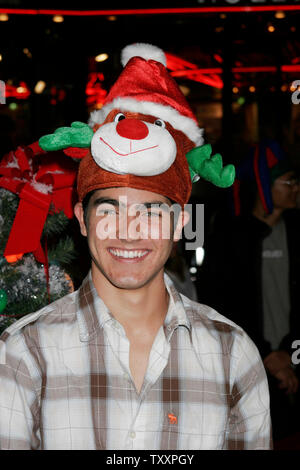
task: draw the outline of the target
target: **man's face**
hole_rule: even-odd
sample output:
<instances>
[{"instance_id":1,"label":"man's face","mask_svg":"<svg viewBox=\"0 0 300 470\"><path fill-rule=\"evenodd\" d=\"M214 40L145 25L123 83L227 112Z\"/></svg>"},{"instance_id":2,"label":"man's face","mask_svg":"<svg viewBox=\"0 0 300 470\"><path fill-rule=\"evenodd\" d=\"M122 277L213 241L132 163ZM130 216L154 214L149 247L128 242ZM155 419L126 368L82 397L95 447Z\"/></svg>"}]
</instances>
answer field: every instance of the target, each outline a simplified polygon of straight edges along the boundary
<instances>
[{"instance_id":1,"label":"man's face","mask_svg":"<svg viewBox=\"0 0 300 470\"><path fill-rule=\"evenodd\" d=\"M283 209L287 209L296 207L297 194L299 190L299 186L297 183L294 172L290 171L282 175L275 180L272 187L272 196L274 208Z\"/></svg>"},{"instance_id":2,"label":"man's face","mask_svg":"<svg viewBox=\"0 0 300 470\"><path fill-rule=\"evenodd\" d=\"M171 210L171 202L165 197L149 191L121 187L96 190L89 202L86 220L86 225L83 216L83 211L81 203L77 203L75 207L75 213L79 221L82 235L87 236L90 253L92 258L92 267L97 269L97 275L104 276L110 283L119 288L130 289L140 288L152 280L158 273L162 273L164 265L170 254L174 241L179 240L183 224L188 222L188 214L184 213L178 217L178 223L174 232L173 215Z\"/></svg>"}]
</instances>

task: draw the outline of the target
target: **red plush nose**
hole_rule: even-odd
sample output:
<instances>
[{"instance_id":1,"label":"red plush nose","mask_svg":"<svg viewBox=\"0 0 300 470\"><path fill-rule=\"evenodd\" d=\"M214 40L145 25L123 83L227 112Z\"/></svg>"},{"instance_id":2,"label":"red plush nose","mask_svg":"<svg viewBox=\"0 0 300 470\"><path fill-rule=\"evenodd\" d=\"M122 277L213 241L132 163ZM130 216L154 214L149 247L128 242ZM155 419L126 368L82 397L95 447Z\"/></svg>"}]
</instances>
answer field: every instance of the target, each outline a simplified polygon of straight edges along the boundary
<instances>
[{"instance_id":1,"label":"red plush nose","mask_svg":"<svg viewBox=\"0 0 300 470\"><path fill-rule=\"evenodd\" d=\"M144 122L136 119L121 119L123 120L119 121L116 127L117 132L119 135L128 139L137 140L143 139L147 136L149 132L148 128Z\"/></svg>"}]
</instances>

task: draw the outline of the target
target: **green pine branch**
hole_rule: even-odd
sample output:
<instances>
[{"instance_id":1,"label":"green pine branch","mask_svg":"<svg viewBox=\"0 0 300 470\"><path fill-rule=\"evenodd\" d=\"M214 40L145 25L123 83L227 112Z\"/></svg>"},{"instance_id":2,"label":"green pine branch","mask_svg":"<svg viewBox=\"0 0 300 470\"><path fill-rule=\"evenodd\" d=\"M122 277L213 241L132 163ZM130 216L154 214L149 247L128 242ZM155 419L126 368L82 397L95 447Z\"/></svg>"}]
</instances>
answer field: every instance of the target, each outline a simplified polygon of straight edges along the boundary
<instances>
[{"instance_id":1,"label":"green pine branch","mask_svg":"<svg viewBox=\"0 0 300 470\"><path fill-rule=\"evenodd\" d=\"M68 224L69 220L63 211L59 211L61 212L56 212L51 215L49 214L47 218L44 226L42 235L48 237L53 235L57 235L63 232L66 228Z\"/></svg>"},{"instance_id":2,"label":"green pine branch","mask_svg":"<svg viewBox=\"0 0 300 470\"><path fill-rule=\"evenodd\" d=\"M75 248L74 242L72 238L67 236L63 239L59 239L58 243L54 246L48 249L48 257L49 263L60 265L65 265L69 264L73 260L74 260L77 254Z\"/></svg>"}]
</instances>

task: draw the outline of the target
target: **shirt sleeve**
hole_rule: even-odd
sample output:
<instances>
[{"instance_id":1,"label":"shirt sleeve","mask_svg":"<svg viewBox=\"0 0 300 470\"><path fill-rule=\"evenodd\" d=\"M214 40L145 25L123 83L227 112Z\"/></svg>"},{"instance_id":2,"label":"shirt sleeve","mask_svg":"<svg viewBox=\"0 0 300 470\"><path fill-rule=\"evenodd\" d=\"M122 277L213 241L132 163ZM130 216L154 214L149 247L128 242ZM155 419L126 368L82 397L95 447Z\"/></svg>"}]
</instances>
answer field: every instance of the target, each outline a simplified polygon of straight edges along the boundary
<instances>
[{"instance_id":1,"label":"shirt sleeve","mask_svg":"<svg viewBox=\"0 0 300 470\"><path fill-rule=\"evenodd\" d=\"M40 448L39 425L39 402L32 373L26 360L27 352L20 350L19 341L14 338L5 338L5 332L0 339L0 450L34 450Z\"/></svg>"},{"instance_id":2,"label":"shirt sleeve","mask_svg":"<svg viewBox=\"0 0 300 470\"><path fill-rule=\"evenodd\" d=\"M269 450L273 448L269 393L268 383L265 369L258 351L251 339L244 333L239 350L239 359L234 372L233 387L232 385L230 410L227 424L225 448L229 450Z\"/></svg>"}]
</instances>

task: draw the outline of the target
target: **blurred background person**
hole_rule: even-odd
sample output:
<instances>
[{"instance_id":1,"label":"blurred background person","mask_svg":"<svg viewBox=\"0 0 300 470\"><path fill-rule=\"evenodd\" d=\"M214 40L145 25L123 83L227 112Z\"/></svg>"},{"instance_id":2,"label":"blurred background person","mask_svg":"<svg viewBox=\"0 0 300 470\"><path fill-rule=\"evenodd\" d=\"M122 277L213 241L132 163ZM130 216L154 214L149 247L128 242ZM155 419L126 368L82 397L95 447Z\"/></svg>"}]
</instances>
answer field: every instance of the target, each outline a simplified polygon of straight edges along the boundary
<instances>
[{"instance_id":1,"label":"blurred background person","mask_svg":"<svg viewBox=\"0 0 300 470\"><path fill-rule=\"evenodd\" d=\"M200 302L209 304L245 329L260 351L268 375L270 390L274 441L292 434L299 429L299 368L291 363L293 341L300 338L300 213L296 206L296 202L299 191L299 181L279 145L273 141L264 141L253 147L249 155L237 168L237 179L233 188L234 217L224 211L215 215L204 245L206 255L200 277L199 292Z\"/></svg>"}]
</instances>

